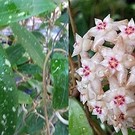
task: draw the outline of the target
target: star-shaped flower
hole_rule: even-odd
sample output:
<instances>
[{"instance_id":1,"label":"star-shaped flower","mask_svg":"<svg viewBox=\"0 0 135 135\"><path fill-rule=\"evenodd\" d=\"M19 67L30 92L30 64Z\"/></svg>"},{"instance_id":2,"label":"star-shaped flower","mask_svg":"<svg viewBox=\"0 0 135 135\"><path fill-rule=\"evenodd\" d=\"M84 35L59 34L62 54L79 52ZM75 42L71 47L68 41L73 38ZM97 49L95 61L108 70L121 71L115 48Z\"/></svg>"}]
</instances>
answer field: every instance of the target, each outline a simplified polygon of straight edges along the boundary
<instances>
[{"instance_id":1,"label":"star-shaped flower","mask_svg":"<svg viewBox=\"0 0 135 135\"><path fill-rule=\"evenodd\" d=\"M93 42L93 41L87 38L82 38L80 35L76 34L76 41L74 45L73 44L74 50L72 56L72 57L84 52L86 52L90 49Z\"/></svg>"},{"instance_id":2,"label":"star-shaped flower","mask_svg":"<svg viewBox=\"0 0 135 135\"><path fill-rule=\"evenodd\" d=\"M134 98L133 100L132 97L130 95L130 91L126 91L124 87L120 87L118 88L106 91L104 94L104 99L107 103L107 105L109 109L113 109L114 111L118 109L120 109L121 112L125 114L126 113L127 105L130 103L134 102Z\"/></svg>"}]
</instances>

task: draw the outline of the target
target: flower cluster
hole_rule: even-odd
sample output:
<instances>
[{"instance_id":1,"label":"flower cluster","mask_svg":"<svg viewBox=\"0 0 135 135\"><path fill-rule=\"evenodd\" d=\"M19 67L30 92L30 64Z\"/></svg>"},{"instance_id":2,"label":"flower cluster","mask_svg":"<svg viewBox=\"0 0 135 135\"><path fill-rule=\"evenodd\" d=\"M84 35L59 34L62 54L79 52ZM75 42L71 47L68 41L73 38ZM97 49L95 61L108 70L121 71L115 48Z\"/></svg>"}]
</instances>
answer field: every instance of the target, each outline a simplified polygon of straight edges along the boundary
<instances>
[{"instance_id":1,"label":"flower cluster","mask_svg":"<svg viewBox=\"0 0 135 135\"><path fill-rule=\"evenodd\" d=\"M103 21L99 19L95 19L96 26L92 28L82 37L76 34L76 42L74 45L74 50L72 56L79 55L81 56L81 67L76 71L81 77L81 81L77 81L77 88L80 93L80 99L83 103L88 105L89 110L101 120L101 122L106 122L110 125L112 125L117 133L120 129L124 135L128 135L127 128L135 128L135 69L135 58L133 53L135 46L135 24L133 19L130 20L114 21L110 18L109 14ZM91 58L89 54L92 50L94 54Z\"/></svg>"}]
</instances>

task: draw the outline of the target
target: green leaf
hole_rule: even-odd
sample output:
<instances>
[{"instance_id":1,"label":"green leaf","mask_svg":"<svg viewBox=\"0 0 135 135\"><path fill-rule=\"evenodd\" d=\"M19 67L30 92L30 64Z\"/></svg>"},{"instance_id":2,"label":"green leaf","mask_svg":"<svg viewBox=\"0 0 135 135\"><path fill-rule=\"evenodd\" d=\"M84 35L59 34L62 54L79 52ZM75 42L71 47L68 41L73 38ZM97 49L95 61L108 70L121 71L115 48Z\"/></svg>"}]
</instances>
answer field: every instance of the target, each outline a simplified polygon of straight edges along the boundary
<instances>
[{"instance_id":1,"label":"green leaf","mask_svg":"<svg viewBox=\"0 0 135 135\"><path fill-rule=\"evenodd\" d=\"M15 82L13 78L13 75L10 62L9 61L7 58L6 54L4 50L0 44L0 74L1 72L0 77L0 134L3 135L13 135L15 130L17 117L17 107L18 103L17 92Z\"/></svg>"},{"instance_id":2,"label":"green leaf","mask_svg":"<svg viewBox=\"0 0 135 135\"><path fill-rule=\"evenodd\" d=\"M43 119L33 112L26 116L25 115L22 111L21 114L20 113L17 125L16 135L27 135L25 134L34 135L41 135L41 130L43 129L45 121L43 120L45 119ZM40 107L39 109L38 107L37 112L43 116L43 111ZM25 116L25 119L23 123L22 119L24 119Z\"/></svg>"},{"instance_id":3,"label":"green leaf","mask_svg":"<svg viewBox=\"0 0 135 135\"><path fill-rule=\"evenodd\" d=\"M18 102L21 104L31 104L32 102L32 98L30 97L31 96L21 91L18 91Z\"/></svg>"},{"instance_id":4,"label":"green leaf","mask_svg":"<svg viewBox=\"0 0 135 135\"><path fill-rule=\"evenodd\" d=\"M24 47L23 49L22 45L18 44L17 45L13 45L13 46L7 48L6 51L7 54L10 62L12 66L13 65L17 63L16 62L21 58L19 57L23 57L22 56L25 52Z\"/></svg>"},{"instance_id":5,"label":"green leaf","mask_svg":"<svg viewBox=\"0 0 135 135\"><path fill-rule=\"evenodd\" d=\"M68 62L67 57L66 57L63 55L59 53L55 53L52 58L51 61L51 74L54 88L53 95L53 108L56 109L60 109L68 106Z\"/></svg>"},{"instance_id":6,"label":"green leaf","mask_svg":"<svg viewBox=\"0 0 135 135\"><path fill-rule=\"evenodd\" d=\"M54 1L46 0L37 0L39 1L35 0L0 0L0 26L6 25L14 22L18 22L18 21L26 19L32 16L34 16L44 12L50 12L54 10L56 6L53 2Z\"/></svg>"},{"instance_id":7,"label":"green leaf","mask_svg":"<svg viewBox=\"0 0 135 135\"><path fill-rule=\"evenodd\" d=\"M79 103L74 99L70 98L69 101L69 135L94 135L92 129L89 124L89 123L83 110Z\"/></svg>"},{"instance_id":8,"label":"green leaf","mask_svg":"<svg viewBox=\"0 0 135 135\"><path fill-rule=\"evenodd\" d=\"M41 69L41 68L34 64L25 64L23 65L18 67L18 70L23 73L28 74L32 74L32 75L36 74L40 74L42 70Z\"/></svg>"},{"instance_id":9,"label":"green leaf","mask_svg":"<svg viewBox=\"0 0 135 135\"><path fill-rule=\"evenodd\" d=\"M57 121L55 125L55 131L53 135L68 135L68 127L59 121Z\"/></svg>"},{"instance_id":10,"label":"green leaf","mask_svg":"<svg viewBox=\"0 0 135 135\"><path fill-rule=\"evenodd\" d=\"M43 47L35 37L33 34L23 27L18 24L19 23L13 23L15 24L11 24L11 29L12 27L13 32L17 38L18 42L21 43L24 48L28 53L33 60L39 67L43 68L44 56L43 51Z\"/></svg>"}]
</instances>

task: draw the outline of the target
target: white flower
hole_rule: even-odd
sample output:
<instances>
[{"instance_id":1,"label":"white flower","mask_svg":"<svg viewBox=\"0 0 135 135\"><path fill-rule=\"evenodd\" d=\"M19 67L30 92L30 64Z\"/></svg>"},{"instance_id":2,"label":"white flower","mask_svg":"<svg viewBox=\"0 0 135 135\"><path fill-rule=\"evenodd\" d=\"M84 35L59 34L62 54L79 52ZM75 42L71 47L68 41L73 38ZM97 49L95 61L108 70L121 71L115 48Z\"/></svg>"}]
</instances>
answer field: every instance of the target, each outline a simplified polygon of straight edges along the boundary
<instances>
[{"instance_id":1,"label":"white flower","mask_svg":"<svg viewBox=\"0 0 135 135\"><path fill-rule=\"evenodd\" d=\"M101 101L91 101L90 103L89 101L89 106L90 104L93 108L93 112L92 113L93 115L97 115L98 119L99 117L102 123L107 119L108 108L107 110L105 102Z\"/></svg>"},{"instance_id":2,"label":"white flower","mask_svg":"<svg viewBox=\"0 0 135 135\"><path fill-rule=\"evenodd\" d=\"M129 40L135 39L135 24L133 18L128 22L128 24L127 25L123 25L119 26L119 28L121 31L120 35L124 38L124 40L130 39Z\"/></svg>"},{"instance_id":3,"label":"white flower","mask_svg":"<svg viewBox=\"0 0 135 135\"><path fill-rule=\"evenodd\" d=\"M82 67L80 68L76 71L82 78L82 82L87 83L90 81L93 81L95 77L95 68L96 68L94 63L93 62L92 63L90 59L83 59L82 62Z\"/></svg>"},{"instance_id":4,"label":"white flower","mask_svg":"<svg viewBox=\"0 0 135 135\"><path fill-rule=\"evenodd\" d=\"M135 126L135 67L135 56L134 58L133 53L135 46L135 24L133 18L128 22L125 20L115 22L110 18L109 14L103 21L99 19L95 19L96 26L90 29L83 37L83 38L76 34L76 42L74 45L74 49L73 56L80 54L81 58L81 62L82 66L76 71L81 77L81 82L77 81L77 88L80 93L80 99L84 105L86 103L88 107L92 114L97 116L102 122L106 122L110 125L112 125L117 133L120 129L123 135L128 135L128 131L127 128L134 128ZM97 52L91 57L89 51L90 50ZM105 47L110 42L111 46ZM109 85L109 87L106 91L106 85ZM108 43L104 45L105 41L108 41ZM121 32L117 31L120 30Z\"/></svg>"},{"instance_id":5,"label":"white flower","mask_svg":"<svg viewBox=\"0 0 135 135\"><path fill-rule=\"evenodd\" d=\"M80 100L81 100L84 105L85 103L88 99L88 88L87 84L85 84L81 82L77 81L77 89L80 93Z\"/></svg>"},{"instance_id":6,"label":"white flower","mask_svg":"<svg viewBox=\"0 0 135 135\"><path fill-rule=\"evenodd\" d=\"M98 47L102 45L105 41L108 41L112 43L115 43L116 37L117 39L117 34L116 30L113 29L113 21L110 17L110 15L106 16L108 17L105 17L103 21L99 19L95 19L95 22L96 26L92 28L88 31L88 34L94 37L95 37L93 45L93 47L92 47L94 51L97 51Z\"/></svg>"},{"instance_id":7,"label":"white flower","mask_svg":"<svg viewBox=\"0 0 135 135\"><path fill-rule=\"evenodd\" d=\"M77 34L76 35L76 41L74 45L74 50L72 56L72 57L77 55L81 53L81 52L85 52L89 50L90 49L93 42L93 41L87 38L83 38Z\"/></svg>"},{"instance_id":8,"label":"white flower","mask_svg":"<svg viewBox=\"0 0 135 135\"><path fill-rule=\"evenodd\" d=\"M133 18L128 22L128 24L127 25L123 25L119 26L119 28L121 32L119 35L122 36L125 43L127 47L127 49L131 50L129 52L133 51L133 50L135 46L135 24ZM133 47L130 47L131 46Z\"/></svg>"},{"instance_id":9,"label":"white flower","mask_svg":"<svg viewBox=\"0 0 135 135\"><path fill-rule=\"evenodd\" d=\"M80 35L76 34L76 41L74 45L73 44L74 50L72 56L72 57L79 54L81 52L83 39Z\"/></svg>"},{"instance_id":10,"label":"white flower","mask_svg":"<svg viewBox=\"0 0 135 135\"><path fill-rule=\"evenodd\" d=\"M118 109L120 109L122 113L125 113L127 108L127 106L130 102L131 103L135 101L130 97L130 91L125 90L125 88L121 87L119 87L119 88L111 90L109 90L106 92L105 92L104 96L104 100L108 103L107 105L109 109L113 109L114 111Z\"/></svg>"},{"instance_id":11,"label":"white flower","mask_svg":"<svg viewBox=\"0 0 135 135\"><path fill-rule=\"evenodd\" d=\"M117 71L123 71L124 69L124 68L121 62L123 58L123 55L125 54L121 54L115 53L116 52L112 49L108 48L102 48L101 53L103 55L104 59L101 63L101 65L105 66L109 71L110 75L112 75Z\"/></svg>"}]
</instances>

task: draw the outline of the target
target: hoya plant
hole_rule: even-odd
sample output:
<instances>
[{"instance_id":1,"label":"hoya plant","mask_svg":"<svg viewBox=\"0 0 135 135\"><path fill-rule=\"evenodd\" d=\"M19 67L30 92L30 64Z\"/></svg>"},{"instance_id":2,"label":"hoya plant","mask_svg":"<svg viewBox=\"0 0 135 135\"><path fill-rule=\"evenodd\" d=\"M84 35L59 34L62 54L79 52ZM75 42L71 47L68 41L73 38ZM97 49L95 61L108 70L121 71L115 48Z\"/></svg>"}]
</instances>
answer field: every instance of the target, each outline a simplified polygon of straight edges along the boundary
<instances>
[{"instance_id":1,"label":"hoya plant","mask_svg":"<svg viewBox=\"0 0 135 135\"><path fill-rule=\"evenodd\" d=\"M124 135L128 134L127 128L134 128L134 122L135 124L134 117L135 119L134 110L135 97L134 86L135 84L134 79L135 59L132 53L134 49L135 33L135 26L133 17L129 22L126 20L115 22L110 18L109 14L103 21L99 19L95 19L96 26L92 28L85 34L83 38L76 34L76 42L74 45L74 49L73 56L80 54L81 58L81 67L76 71L81 77L81 81L77 81L77 88L80 93L80 99L84 104L86 103L90 111L100 119L102 123L106 121L109 125L113 125L113 126L117 133L120 129ZM96 53L90 58L87 51L91 49ZM107 41L113 45L112 48L104 46L102 45ZM104 81L108 81L109 89L104 90L105 85ZM90 39L94 36L94 40ZM121 32L117 33L118 29Z\"/></svg>"},{"instance_id":2,"label":"hoya plant","mask_svg":"<svg viewBox=\"0 0 135 135\"><path fill-rule=\"evenodd\" d=\"M68 64L67 57L68 53L67 38L67 29L68 17L66 9L67 7L67 2L58 1L42 0L0 0L0 69L0 134L3 135L25 135L23 134L38 135L45 134L49 135L53 134L58 135L64 135L68 134L67 126L68 124L68 115L67 111L68 101Z\"/></svg>"}]
</instances>

